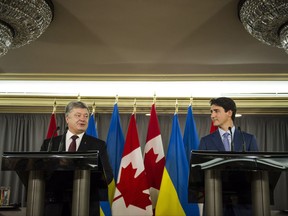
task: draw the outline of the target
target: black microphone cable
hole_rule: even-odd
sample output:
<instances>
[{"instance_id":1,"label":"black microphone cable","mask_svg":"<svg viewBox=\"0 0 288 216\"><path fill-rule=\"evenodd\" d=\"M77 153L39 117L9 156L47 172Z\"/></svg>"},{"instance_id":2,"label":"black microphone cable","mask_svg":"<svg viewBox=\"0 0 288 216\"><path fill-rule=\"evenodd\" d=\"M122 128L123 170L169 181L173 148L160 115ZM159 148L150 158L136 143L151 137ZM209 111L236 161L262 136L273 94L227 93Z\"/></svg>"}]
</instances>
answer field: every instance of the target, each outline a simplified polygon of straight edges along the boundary
<instances>
[{"instance_id":1,"label":"black microphone cable","mask_svg":"<svg viewBox=\"0 0 288 216\"><path fill-rule=\"evenodd\" d=\"M234 149L234 144L233 138L232 134L233 136L232 132L232 128L231 127L227 128L229 129L231 136L231 150L233 153Z\"/></svg>"},{"instance_id":2,"label":"black microphone cable","mask_svg":"<svg viewBox=\"0 0 288 216\"><path fill-rule=\"evenodd\" d=\"M58 152L62 152L64 149L64 141L66 136L67 130L68 132L68 127L66 127L61 139L58 150Z\"/></svg>"},{"instance_id":3,"label":"black microphone cable","mask_svg":"<svg viewBox=\"0 0 288 216\"><path fill-rule=\"evenodd\" d=\"M53 139L56 133L60 128L58 125L57 128L54 130L52 135L49 141L47 149L47 152L50 152L52 148Z\"/></svg>"},{"instance_id":4,"label":"black microphone cable","mask_svg":"<svg viewBox=\"0 0 288 216\"><path fill-rule=\"evenodd\" d=\"M245 152L246 150L246 144L244 135L240 127L238 127L239 132L240 131L242 139L242 152Z\"/></svg>"}]
</instances>

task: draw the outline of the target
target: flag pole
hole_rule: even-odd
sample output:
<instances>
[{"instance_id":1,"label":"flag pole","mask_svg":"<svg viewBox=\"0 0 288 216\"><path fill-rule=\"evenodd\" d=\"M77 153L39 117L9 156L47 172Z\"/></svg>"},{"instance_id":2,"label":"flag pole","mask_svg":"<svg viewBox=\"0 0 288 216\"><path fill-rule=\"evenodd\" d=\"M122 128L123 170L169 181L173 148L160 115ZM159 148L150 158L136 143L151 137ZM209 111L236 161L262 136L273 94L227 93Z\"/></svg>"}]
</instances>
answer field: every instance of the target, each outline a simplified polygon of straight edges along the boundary
<instances>
[{"instance_id":1,"label":"flag pole","mask_svg":"<svg viewBox=\"0 0 288 216\"><path fill-rule=\"evenodd\" d=\"M52 113L53 115L56 111L56 105L57 107L56 98L54 101Z\"/></svg>"},{"instance_id":2,"label":"flag pole","mask_svg":"<svg viewBox=\"0 0 288 216\"><path fill-rule=\"evenodd\" d=\"M57 136L57 130L56 115L56 105L57 107L56 99L55 99L53 104L53 108L52 113L50 117L50 121L48 126L48 130L46 136L46 138L51 138L53 136Z\"/></svg>"},{"instance_id":3,"label":"flag pole","mask_svg":"<svg viewBox=\"0 0 288 216\"><path fill-rule=\"evenodd\" d=\"M136 109L137 105L136 102L136 98L134 99L133 110L133 114L137 115L136 114Z\"/></svg>"},{"instance_id":4,"label":"flag pole","mask_svg":"<svg viewBox=\"0 0 288 216\"><path fill-rule=\"evenodd\" d=\"M189 104L192 108L193 101L193 97L190 97L190 102Z\"/></svg>"},{"instance_id":5,"label":"flag pole","mask_svg":"<svg viewBox=\"0 0 288 216\"><path fill-rule=\"evenodd\" d=\"M175 106L175 114L178 114L178 99L176 99Z\"/></svg>"},{"instance_id":6,"label":"flag pole","mask_svg":"<svg viewBox=\"0 0 288 216\"><path fill-rule=\"evenodd\" d=\"M96 107L95 100L92 106L92 115L95 113Z\"/></svg>"}]
</instances>

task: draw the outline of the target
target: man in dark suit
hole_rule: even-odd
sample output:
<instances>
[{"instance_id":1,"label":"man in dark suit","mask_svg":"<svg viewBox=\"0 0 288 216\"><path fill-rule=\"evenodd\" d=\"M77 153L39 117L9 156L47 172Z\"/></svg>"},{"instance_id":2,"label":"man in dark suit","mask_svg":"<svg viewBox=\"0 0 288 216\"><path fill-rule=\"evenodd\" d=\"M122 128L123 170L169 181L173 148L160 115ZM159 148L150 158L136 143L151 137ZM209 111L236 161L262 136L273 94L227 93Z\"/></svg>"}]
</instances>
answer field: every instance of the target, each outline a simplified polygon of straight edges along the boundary
<instances>
[{"instance_id":1,"label":"man in dark suit","mask_svg":"<svg viewBox=\"0 0 288 216\"><path fill-rule=\"evenodd\" d=\"M88 126L89 114L89 109L85 103L78 101L72 101L66 106L65 113L65 117L68 128L67 132L64 134L56 137L52 139L52 144L51 151L71 151L83 152L99 150L100 163L102 164L106 177L107 185L112 181L113 177L112 169L110 165L105 141L96 138L86 134L85 132ZM46 191L45 215L62 216L71 215L71 209L72 193L71 189L73 184L73 172L55 172L47 176ZM108 196L107 189L99 189L98 184L92 181L90 188L90 201L89 216L96 216L100 215L99 200L104 196L106 200ZM45 139L41 147L41 151L47 151L50 139ZM63 149L58 149L61 142L63 143ZM74 144L72 144L73 139L71 138L76 135L76 137ZM93 171L90 175L93 176ZM70 147L74 145L72 149ZM57 181L57 184L53 183ZM103 196L103 190L105 192Z\"/></svg>"},{"instance_id":2,"label":"man in dark suit","mask_svg":"<svg viewBox=\"0 0 288 216\"><path fill-rule=\"evenodd\" d=\"M236 105L234 101L230 98L225 97L215 98L210 100L211 119L214 125L219 129L212 133L201 138L199 146L199 150L229 151L235 151L239 152L243 151L243 147L247 151L258 151L258 147L256 139L254 135L244 132L242 132L235 128L234 122L236 113ZM248 215L252 214L250 205L239 204L239 200L244 199L248 197L240 197L232 196L227 199L224 198L223 202L223 213L225 216ZM229 179L225 179L222 181L235 181L234 175L236 171L230 173ZM242 188L239 185L243 183L242 179L236 179L237 182L233 182L235 188L236 188L239 183L238 188ZM228 139L225 143L225 133ZM238 194L241 194L240 190ZM224 144L227 143L227 146Z\"/></svg>"},{"instance_id":3,"label":"man in dark suit","mask_svg":"<svg viewBox=\"0 0 288 216\"><path fill-rule=\"evenodd\" d=\"M219 128L215 132L205 136L201 138L199 146L199 150L209 150L222 151L226 151L223 142L223 137L224 132L229 134L228 138L230 146L229 150L236 151L242 151L244 143L245 147L245 151L258 151L258 147L256 139L254 135L246 133L247 132L242 132L235 128L234 122L236 113L236 104L231 98L222 97L218 98L214 98L210 100L211 119L214 125ZM231 149L232 140L234 149ZM230 136L232 131L232 137Z\"/></svg>"}]
</instances>

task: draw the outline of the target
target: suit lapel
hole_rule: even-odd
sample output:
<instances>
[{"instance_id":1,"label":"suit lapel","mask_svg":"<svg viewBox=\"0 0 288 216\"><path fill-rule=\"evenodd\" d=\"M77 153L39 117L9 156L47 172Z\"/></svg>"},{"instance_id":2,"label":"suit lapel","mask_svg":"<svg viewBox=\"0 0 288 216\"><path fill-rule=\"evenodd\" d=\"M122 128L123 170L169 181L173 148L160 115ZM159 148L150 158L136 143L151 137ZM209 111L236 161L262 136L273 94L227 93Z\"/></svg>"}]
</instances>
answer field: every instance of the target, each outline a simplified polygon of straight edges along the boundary
<instances>
[{"instance_id":1,"label":"suit lapel","mask_svg":"<svg viewBox=\"0 0 288 216\"><path fill-rule=\"evenodd\" d=\"M242 140L240 132L236 129L235 128L234 137L234 151L241 151L242 149Z\"/></svg>"},{"instance_id":2,"label":"suit lapel","mask_svg":"<svg viewBox=\"0 0 288 216\"><path fill-rule=\"evenodd\" d=\"M77 151L88 151L88 147L87 142L88 144L88 138L85 132L80 143L79 147Z\"/></svg>"},{"instance_id":3,"label":"suit lapel","mask_svg":"<svg viewBox=\"0 0 288 216\"><path fill-rule=\"evenodd\" d=\"M211 140L213 140L211 141L215 143L212 145L216 146L217 150L220 151L225 151L224 145L223 144L222 139L220 135L220 133L218 130L216 131L211 135L213 136Z\"/></svg>"}]
</instances>

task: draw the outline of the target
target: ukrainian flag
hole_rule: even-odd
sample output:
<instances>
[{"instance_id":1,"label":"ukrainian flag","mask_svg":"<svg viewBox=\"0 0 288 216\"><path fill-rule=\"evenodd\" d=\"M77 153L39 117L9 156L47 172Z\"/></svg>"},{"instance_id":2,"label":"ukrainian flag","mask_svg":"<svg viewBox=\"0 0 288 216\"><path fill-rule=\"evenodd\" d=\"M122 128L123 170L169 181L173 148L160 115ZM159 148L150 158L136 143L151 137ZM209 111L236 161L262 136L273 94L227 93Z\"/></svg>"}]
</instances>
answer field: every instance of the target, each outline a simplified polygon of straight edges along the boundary
<instances>
[{"instance_id":1,"label":"ukrainian flag","mask_svg":"<svg viewBox=\"0 0 288 216\"><path fill-rule=\"evenodd\" d=\"M185 151L183 140L179 124L178 115L179 114L175 113L173 119L172 128L169 145L168 147L165 166L161 183L155 214L157 216L182 216L188 215L191 211L190 207L188 203L188 175L189 169L186 156Z\"/></svg>"},{"instance_id":2,"label":"ukrainian flag","mask_svg":"<svg viewBox=\"0 0 288 216\"><path fill-rule=\"evenodd\" d=\"M113 172L114 179L112 181L108 186L108 195L110 204L109 208L112 204L112 200L113 200L116 187L116 185L119 169L123 151L124 147L125 140L122 129L121 124L118 106L117 101L114 105L109 128L106 141L107 146L107 150L109 158L109 161L111 165ZM107 213L102 214L101 212L100 216L104 216L102 215L108 216L112 214L112 212L108 215ZM104 209L104 203L100 206ZM111 207L110 210L111 212Z\"/></svg>"},{"instance_id":3,"label":"ukrainian flag","mask_svg":"<svg viewBox=\"0 0 288 216\"><path fill-rule=\"evenodd\" d=\"M94 111L89 118L88 126L86 131L86 135L87 134L94 137L98 138L97 128L96 123L94 117ZM110 216L112 215L111 210L110 202L108 201L100 201L100 216ZM113 180L108 186L108 188L112 186L109 185L113 184Z\"/></svg>"},{"instance_id":4,"label":"ukrainian flag","mask_svg":"<svg viewBox=\"0 0 288 216\"><path fill-rule=\"evenodd\" d=\"M194 120L192 108L192 105L190 104L187 111L186 123L185 126L183 138L184 145L186 152L188 168L189 170L190 163L190 159L191 151L194 150L198 150L199 141L198 134L196 129L196 125ZM189 207L192 209L190 209L188 214L185 215L198 216L200 215L200 210L198 204L193 203L189 203Z\"/></svg>"},{"instance_id":5,"label":"ukrainian flag","mask_svg":"<svg viewBox=\"0 0 288 216\"><path fill-rule=\"evenodd\" d=\"M92 113L89 119L87 130L86 129L86 134L87 134L94 137L98 138L97 128L96 124L97 124L95 121L94 117L94 113Z\"/></svg>"},{"instance_id":6,"label":"ukrainian flag","mask_svg":"<svg viewBox=\"0 0 288 216\"><path fill-rule=\"evenodd\" d=\"M117 182L118 174L122 157L122 155L124 147L125 139L122 130L120 118L119 113L118 104L116 103L115 102L110 122L110 126L108 132L106 141L107 145L107 149L111 166L113 170L113 174L115 181L116 182Z\"/></svg>"}]
</instances>

